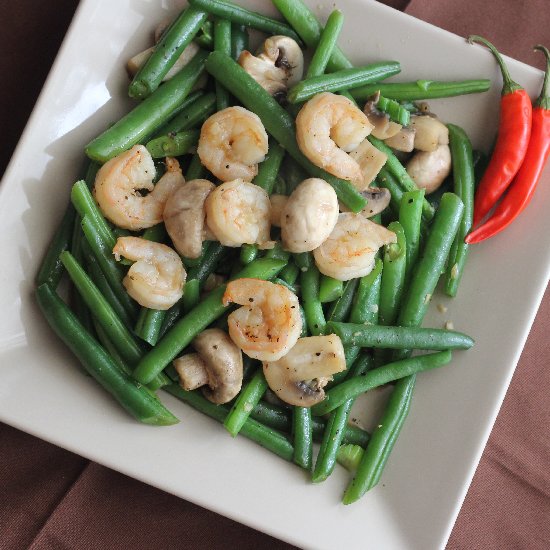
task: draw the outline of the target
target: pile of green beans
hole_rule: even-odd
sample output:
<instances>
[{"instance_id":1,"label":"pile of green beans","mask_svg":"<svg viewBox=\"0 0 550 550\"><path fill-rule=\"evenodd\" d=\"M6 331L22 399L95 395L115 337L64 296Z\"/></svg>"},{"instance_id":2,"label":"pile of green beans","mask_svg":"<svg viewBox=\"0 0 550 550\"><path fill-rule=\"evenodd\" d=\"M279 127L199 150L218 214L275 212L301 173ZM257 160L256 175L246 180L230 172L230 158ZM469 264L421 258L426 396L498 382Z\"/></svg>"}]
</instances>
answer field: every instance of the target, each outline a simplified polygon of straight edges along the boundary
<instances>
[{"instance_id":1,"label":"pile of green beans","mask_svg":"<svg viewBox=\"0 0 550 550\"><path fill-rule=\"evenodd\" d=\"M383 61L355 68L337 45L345 18L337 8L330 14L324 28L301 0L272 0L286 23L241 7L228 0L189 0L189 6L176 17L130 84L129 96L141 100L134 109L87 145L84 152L91 159L84 179L73 184L70 201L36 277L36 298L48 322L85 368L128 412L144 424L169 425L179 421L153 393L160 388L221 423L232 436L243 435L308 472L315 484L328 478L338 460L355 474L343 497L343 504L352 503L377 484L409 411L418 374L450 363L453 350L469 349L475 341L461 332L420 327L442 273L447 294L455 297L469 252L464 240L472 225L475 176L471 142L459 126L448 124L453 173L446 185L455 192L439 192L437 200L427 199L387 143L370 135L367 140L388 157L375 182L390 191L391 207L372 221L385 220L397 239L374 256L372 271L363 277L342 281L320 272L312 252L293 254L283 248L277 228L270 235L276 244L268 251L256 244L244 244L237 251L218 242L205 241L199 258L181 258L187 274L182 298L167 311L140 308L125 289L129 260L116 261L112 253L118 237L134 234L151 241L172 245L163 222L138 233L115 227L105 217L93 196L94 179L101 165L137 144L144 144L153 158L179 157L187 180L211 176L195 151L202 123L215 112L240 103L259 117L268 134L268 152L252 182L269 194L290 195L306 177L322 178L333 187L340 202L353 212L360 212L366 204L365 197L349 181L340 179L312 163L301 151L296 138L295 117L304 102L322 92L337 92L361 108L363 100L377 101L377 108L392 120L406 127L417 107L412 101L483 92L489 88L489 80L380 82L402 70L398 61ZM260 360L244 357L242 390L231 402L216 406L197 391L185 391L176 383L180 378L171 362L207 327L227 328L232 305L223 305L226 283L205 293L205 282L212 275L269 280L299 295L303 337L336 334L343 345L346 368L332 377L325 389L324 399L311 407L269 405L269 389ZM236 62L249 46L248 29L290 37L314 52L304 78L286 92L286 109ZM352 406L358 396L389 383L394 388L372 435L349 423ZM162 81L192 40L202 48L171 80ZM71 310L56 290L65 272L72 287ZM204 70L213 78L203 90L193 90ZM412 356L413 349L436 352ZM321 444L314 462L314 442Z\"/></svg>"}]
</instances>

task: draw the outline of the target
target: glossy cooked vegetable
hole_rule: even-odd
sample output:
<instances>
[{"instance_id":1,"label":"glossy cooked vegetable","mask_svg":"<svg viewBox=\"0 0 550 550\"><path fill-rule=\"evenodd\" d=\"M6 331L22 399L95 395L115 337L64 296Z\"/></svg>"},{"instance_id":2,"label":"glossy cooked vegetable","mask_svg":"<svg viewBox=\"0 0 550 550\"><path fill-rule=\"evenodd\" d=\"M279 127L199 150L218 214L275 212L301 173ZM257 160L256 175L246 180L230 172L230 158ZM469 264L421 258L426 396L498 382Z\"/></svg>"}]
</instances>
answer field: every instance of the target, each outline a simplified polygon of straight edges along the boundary
<instances>
[{"instance_id":1,"label":"glossy cooked vegetable","mask_svg":"<svg viewBox=\"0 0 550 550\"><path fill-rule=\"evenodd\" d=\"M214 23L214 49L230 56L232 55L232 49L231 34L232 26L229 20L217 18ZM217 80L215 84L216 94L216 102L217 112L230 106L230 97L228 92L222 84Z\"/></svg>"},{"instance_id":2,"label":"glossy cooked vegetable","mask_svg":"<svg viewBox=\"0 0 550 550\"><path fill-rule=\"evenodd\" d=\"M310 62L305 78L307 79L321 75L324 73L333 51L336 46L344 20L344 16L340 10L334 10L328 17L325 28L322 31L316 48L313 56Z\"/></svg>"},{"instance_id":3,"label":"glossy cooked vegetable","mask_svg":"<svg viewBox=\"0 0 550 550\"><path fill-rule=\"evenodd\" d=\"M294 447L294 462L299 466L309 471L312 469L313 461L313 431L311 411L310 408L293 406L292 428Z\"/></svg>"},{"instance_id":4,"label":"glossy cooked vegetable","mask_svg":"<svg viewBox=\"0 0 550 550\"><path fill-rule=\"evenodd\" d=\"M160 401L150 393L148 389L134 381L121 371L108 354L86 330L66 305L52 289L46 283L37 287L36 296L40 307L47 321L58 336L73 353L91 376L97 381L133 416L141 422L153 425L171 425L177 423L178 419L164 407Z\"/></svg>"},{"instance_id":5,"label":"glossy cooked vegetable","mask_svg":"<svg viewBox=\"0 0 550 550\"><path fill-rule=\"evenodd\" d=\"M406 266L405 283L409 281L413 268L416 264L420 248L420 244L422 217L422 206L425 192L423 188L416 190L403 193L399 209L399 222L403 229L405 237L406 249Z\"/></svg>"},{"instance_id":6,"label":"glossy cooked vegetable","mask_svg":"<svg viewBox=\"0 0 550 550\"><path fill-rule=\"evenodd\" d=\"M476 192L473 225L477 225L496 203L508 187L521 166L527 150L531 131L532 111L531 101L527 93L520 85L513 81L505 64L499 53L493 45L485 39L477 35L473 35L468 38L470 43L478 42L489 48L500 68L503 80L503 86L500 107L500 118L497 138L490 161Z\"/></svg>"}]
</instances>

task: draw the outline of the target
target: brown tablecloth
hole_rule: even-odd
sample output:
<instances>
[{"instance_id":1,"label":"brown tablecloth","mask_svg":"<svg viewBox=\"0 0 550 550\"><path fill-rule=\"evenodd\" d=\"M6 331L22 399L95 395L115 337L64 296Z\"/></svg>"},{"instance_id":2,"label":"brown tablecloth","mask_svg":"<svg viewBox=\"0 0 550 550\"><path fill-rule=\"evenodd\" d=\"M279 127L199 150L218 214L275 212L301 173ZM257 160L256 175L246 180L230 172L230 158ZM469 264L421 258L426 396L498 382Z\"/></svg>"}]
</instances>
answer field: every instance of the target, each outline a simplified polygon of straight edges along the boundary
<instances>
[{"instance_id":1,"label":"brown tablecloth","mask_svg":"<svg viewBox=\"0 0 550 550\"><path fill-rule=\"evenodd\" d=\"M0 423L0 549L69 549L174 548L221 549L292 548L286 544L77 456ZM448 544L448 549L527 549L550 549L550 339L550 295L547 291L496 424ZM0 150L0 173L4 169L38 94L78 2L74 0L5 0L0 3L0 19L3 23L0 52L0 124L2 139ZM502 51L533 65L543 66L540 54L534 55L529 48L536 43L550 44L550 1L545 0L385 0L389 5L461 35L481 34L494 41Z\"/></svg>"}]
</instances>

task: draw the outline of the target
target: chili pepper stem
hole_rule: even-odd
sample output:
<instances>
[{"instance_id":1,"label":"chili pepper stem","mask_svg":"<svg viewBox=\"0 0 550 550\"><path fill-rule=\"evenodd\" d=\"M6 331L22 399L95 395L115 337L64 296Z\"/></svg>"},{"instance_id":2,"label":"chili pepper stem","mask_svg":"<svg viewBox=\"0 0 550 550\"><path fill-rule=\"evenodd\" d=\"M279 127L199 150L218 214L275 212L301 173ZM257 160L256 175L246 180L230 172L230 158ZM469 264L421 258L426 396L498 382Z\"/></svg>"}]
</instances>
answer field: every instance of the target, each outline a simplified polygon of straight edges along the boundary
<instances>
[{"instance_id":1,"label":"chili pepper stem","mask_svg":"<svg viewBox=\"0 0 550 550\"><path fill-rule=\"evenodd\" d=\"M543 52L546 58L546 70L542 87L541 92L535 103L535 107L539 107L546 110L550 110L550 52L545 46L541 45L537 45L532 49Z\"/></svg>"},{"instance_id":2,"label":"chili pepper stem","mask_svg":"<svg viewBox=\"0 0 550 550\"><path fill-rule=\"evenodd\" d=\"M509 71L502 58L501 55L494 45L486 39L478 35L470 35L467 40L471 44L478 43L487 47L491 52L499 65L502 75L504 83L503 85L502 94L503 95L522 89L522 87L511 78Z\"/></svg>"}]
</instances>

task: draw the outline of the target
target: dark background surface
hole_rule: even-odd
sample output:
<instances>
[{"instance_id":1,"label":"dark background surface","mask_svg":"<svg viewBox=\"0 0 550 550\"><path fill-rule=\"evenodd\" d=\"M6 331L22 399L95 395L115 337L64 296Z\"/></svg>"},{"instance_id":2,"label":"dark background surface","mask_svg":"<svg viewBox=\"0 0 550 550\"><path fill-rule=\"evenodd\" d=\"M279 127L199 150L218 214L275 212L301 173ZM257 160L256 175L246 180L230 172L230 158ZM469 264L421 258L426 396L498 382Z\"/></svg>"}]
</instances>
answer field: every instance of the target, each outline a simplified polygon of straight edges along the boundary
<instances>
[{"instance_id":1,"label":"dark background surface","mask_svg":"<svg viewBox=\"0 0 550 550\"><path fill-rule=\"evenodd\" d=\"M117 548L292 548L283 543L4 425L0 424L0 549ZM550 549L550 442L550 400L547 389L550 384L550 296L547 292L507 396L448 545L449 549ZM4 170L40 91L78 2L74 0L3 0L0 4L0 20L4 23L0 38L0 72L3 76L0 91L2 142L0 149L0 174ZM526 62L542 67L541 57L531 53L530 46L541 41L550 46L550 5L547 0L438 0L389 0L385 3L462 35L478 32L495 41L502 51Z\"/></svg>"}]
</instances>

